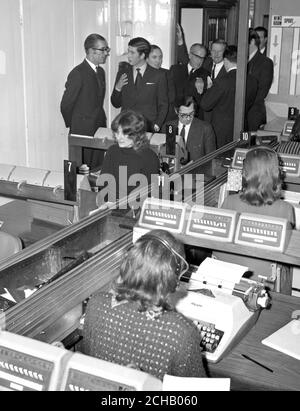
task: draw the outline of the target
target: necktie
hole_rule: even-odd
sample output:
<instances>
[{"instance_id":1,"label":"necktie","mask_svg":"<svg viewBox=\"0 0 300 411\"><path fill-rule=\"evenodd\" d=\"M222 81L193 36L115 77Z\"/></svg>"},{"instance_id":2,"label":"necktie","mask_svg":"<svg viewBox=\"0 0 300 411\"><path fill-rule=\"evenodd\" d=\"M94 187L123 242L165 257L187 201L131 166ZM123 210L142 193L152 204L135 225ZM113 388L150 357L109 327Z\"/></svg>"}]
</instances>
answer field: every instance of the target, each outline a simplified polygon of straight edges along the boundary
<instances>
[{"instance_id":1,"label":"necktie","mask_svg":"<svg viewBox=\"0 0 300 411\"><path fill-rule=\"evenodd\" d=\"M104 72L100 66L96 66L96 70L97 80L100 87L104 87L105 81L104 76Z\"/></svg>"},{"instance_id":2,"label":"necktie","mask_svg":"<svg viewBox=\"0 0 300 411\"><path fill-rule=\"evenodd\" d=\"M181 130L180 135L182 138L185 144L185 126L184 124Z\"/></svg>"},{"instance_id":3,"label":"necktie","mask_svg":"<svg viewBox=\"0 0 300 411\"><path fill-rule=\"evenodd\" d=\"M212 73L211 71L211 76L212 82L215 78L215 64L213 64Z\"/></svg>"},{"instance_id":4,"label":"necktie","mask_svg":"<svg viewBox=\"0 0 300 411\"><path fill-rule=\"evenodd\" d=\"M141 69L139 68L137 68L136 71L137 72L135 82L135 86L137 90L140 86L142 80L142 76L140 72Z\"/></svg>"},{"instance_id":5,"label":"necktie","mask_svg":"<svg viewBox=\"0 0 300 411\"><path fill-rule=\"evenodd\" d=\"M188 161L188 155L186 147L185 136L185 125L183 125L183 126L180 133L179 146L179 160L181 165L185 165Z\"/></svg>"}]
</instances>

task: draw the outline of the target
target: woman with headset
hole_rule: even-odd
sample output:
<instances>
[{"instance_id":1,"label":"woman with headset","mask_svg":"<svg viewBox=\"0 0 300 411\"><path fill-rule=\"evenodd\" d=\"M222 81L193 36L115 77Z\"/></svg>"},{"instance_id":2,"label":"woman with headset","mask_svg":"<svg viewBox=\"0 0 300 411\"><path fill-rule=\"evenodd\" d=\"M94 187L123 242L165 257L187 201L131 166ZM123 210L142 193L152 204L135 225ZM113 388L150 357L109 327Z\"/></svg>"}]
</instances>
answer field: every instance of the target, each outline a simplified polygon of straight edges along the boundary
<instances>
[{"instance_id":1,"label":"woman with headset","mask_svg":"<svg viewBox=\"0 0 300 411\"><path fill-rule=\"evenodd\" d=\"M248 213L280 218L287 219L289 224L289 228L294 228L295 224L295 215L293 206L282 199L281 185L282 183L282 174L279 165L278 154L272 149L265 146L255 146L248 151L243 164L242 177L242 188L240 192L226 197L221 207L225 209L234 210L240 213ZM221 260L243 265L249 267L249 269L257 278L257 275L266 275L272 272L272 262L268 261L220 252L214 252L214 256Z\"/></svg>"},{"instance_id":2,"label":"woman with headset","mask_svg":"<svg viewBox=\"0 0 300 411\"><path fill-rule=\"evenodd\" d=\"M170 303L168 297L175 292L182 274L188 270L188 264L184 257L184 246L168 232L163 230L153 230L139 238L129 250L120 268L120 275L110 292L100 292L91 297L87 306L86 315L83 332L83 352L88 355L94 356L104 360L136 368L162 379L165 374L189 377L205 377L200 344L201 337L195 325L181 314L176 312Z\"/></svg>"},{"instance_id":3,"label":"woman with headset","mask_svg":"<svg viewBox=\"0 0 300 411\"><path fill-rule=\"evenodd\" d=\"M281 191L282 179L282 174L279 165L278 154L272 149L265 146L255 146L248 151L243 164L242 179L242 188L240 193L228 196L224 201L222 208L232 209L241 212L253 213L282 218L287 218L290 224L294 227L295 221L294 210L292 205L281 199L282 195Z\"/></svg>"}]
</instances>

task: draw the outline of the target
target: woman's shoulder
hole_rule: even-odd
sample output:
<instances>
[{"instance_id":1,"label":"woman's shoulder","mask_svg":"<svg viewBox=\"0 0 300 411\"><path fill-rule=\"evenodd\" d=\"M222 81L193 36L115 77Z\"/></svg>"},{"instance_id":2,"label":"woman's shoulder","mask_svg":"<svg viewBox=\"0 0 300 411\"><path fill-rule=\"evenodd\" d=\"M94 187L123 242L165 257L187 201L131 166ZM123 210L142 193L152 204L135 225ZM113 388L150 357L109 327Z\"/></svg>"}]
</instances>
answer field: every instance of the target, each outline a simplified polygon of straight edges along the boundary
<instances>
[{"instance_id":1,"label":"woman's shoulder","mask_svg":"<svg viewBox=\"0 0 300 411\"><path fill-rule=\"evenodd\" d=\"M282 199L277 199L273 204L274 209L284 210L284 212L290 211L294 210L294 208L292 204Z\"/></svg>"},{"instance_id":2,"label":"woman's shoulder","mask_svg":"<svg viewBox=\"0 0 300 411\"><path fill-rule=\"evenodd\" d=\"M142 160L147 162L152 161L159 162L159 160L157 155L148 145L143 147L138 151L139 156L143 159Z\"/></svg>"},{"instance_id":3,"label":"woman's shoulder","mask_svg":"<svg viewBox=\"0 0 300 411\"><path fill-rule=\"evenodd\" d=\"M232 194L227 196L224 200L222 204L221 208L226 209L234 209L231 207L233 207L237 204L241 202L240 196L239 193L235 193L237 194Z\"/></svg>"},{"instance_id":4,"label":"woman's shoulder","mask_svg":"<svg viewBox=\"0 0 300 411\"><path fill-rule=\"evenodd\" d=\"M91 296L88 303L90 305L107 305L110 303L111 299L111 294L108 292L107 292L100 291L96 293L91 295Z\"/></svg>"},{"instance_id":5,"label":"woman's shoulder","mask_svg":"<svg viewBox=\"0 0 300 411\"><path fill-rule=\"evenodd\" d=\"M139 154L140 154L146 157L147 156L153 157L154 158L158 158L157 154L154 151L149 145L145 145L145 146L140 149L142 150L139 150Z\"/></svg>"},{"instance_id":6,"label":"woman's shoulder","mask_svg":"<svg viewBox=\"0 0 300 411\"><path fill-rule=\"evenodd\" d=\"M120 152L120 149L117 143L115 143L111 145L107 150L105 154L105 156L110 155L114 155Z\"/></svg>"},{"instance_id":7,"label":"woman's shoulder","mask_svg":"<svg viewBox=\"0 0 300 411\"><path fill-rule=\"evenodd\" d=\"M196 331L196 336L198 333L196 327L191 320L186 317L180 313L174 310L170 311L167 311L162 317L164 321L169 327L175 331L176 330L178 331L180 335L184 338L188 335L194 334Z\"/></svg>"}]
</instances>

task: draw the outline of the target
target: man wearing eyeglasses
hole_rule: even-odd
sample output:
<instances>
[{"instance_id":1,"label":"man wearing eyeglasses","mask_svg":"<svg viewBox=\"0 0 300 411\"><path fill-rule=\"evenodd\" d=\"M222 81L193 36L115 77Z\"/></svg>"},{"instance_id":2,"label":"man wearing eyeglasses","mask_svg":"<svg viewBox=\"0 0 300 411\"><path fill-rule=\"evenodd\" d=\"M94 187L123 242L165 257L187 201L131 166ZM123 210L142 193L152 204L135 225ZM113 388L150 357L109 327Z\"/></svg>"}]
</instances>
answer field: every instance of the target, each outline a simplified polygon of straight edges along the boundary
<instances>
[{"instance_id":1,"label":"man wearing eyeglasses","mask_svg":"<svg viewBox=\"0 0 300 411\"><path fill-rule=\"evenodd\" d=\"M214 132L211 125L208 122L195 118L196 107L193 97L187 96L176 108L178 119L169 123L177 128L177 134L182 138L180 143L183 148L184 158L180 159L182 165L183 165L191 161L195 161L213 151L216 149L216 140Z\"/></svg>"},{"instance_id":2,"label":"man wearing eyeglasses","mask_svg":"<svg viewBox=\"0 0 300 411\"><path fill-rule=\"evenodd\" d=\"M174 79L175 89L175 104L178 106L183 99L188 96L193 96L197 104L197 109L195 113L196 117L203 119L204 117L203 111L200 106L202 95L207 88L207 79L209 75L208 71L202 67L207 52L205 47L201 44L196 43L191 46L189 54L189 62L186 64L174 64L170 69Z\"/></svg>"},{"instance_id":3,"label":"man wearing eyeglasses","mask_svg":"<svg viewBox=\"0 0 300 411\"><path fill-rule=\"evenodd\" d=\"M101 65L105 64L106 60L109 55L110 49L105 38L98 34L90 34L85 40L84 45L86 56L82 63L76 66L68 75L64 93L60 105L62 115L64 119L66 127L70 128L70 134L75 134L93 136L99 127L106 127L106 115L103 106L106 86L105 73ZM96 157L103 154L97 150L90 151L86 150L84 154L87 158L83 158L83 162L94 168L101 159Z\"/></svg>"}]
</instances>

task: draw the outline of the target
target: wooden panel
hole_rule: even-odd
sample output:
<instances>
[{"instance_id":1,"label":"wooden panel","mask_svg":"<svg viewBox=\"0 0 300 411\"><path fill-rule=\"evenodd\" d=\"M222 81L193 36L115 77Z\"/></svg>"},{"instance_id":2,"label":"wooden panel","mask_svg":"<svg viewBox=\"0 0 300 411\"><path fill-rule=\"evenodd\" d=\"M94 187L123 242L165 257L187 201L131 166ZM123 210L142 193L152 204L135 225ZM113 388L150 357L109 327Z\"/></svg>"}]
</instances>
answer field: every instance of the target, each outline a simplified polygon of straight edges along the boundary
<instances>
[{"instance_id":1,"label":"wooden panel","mask_svg":"<svg viewBox=\"0 0 300 411\"><path fill-rule=\"evenodd\" d=\"M21 165L26 165L25 127L22 66L22 52L21 33L19 13L19 0L1 0L0 5L0 103L0 133L1 139L0 162Z\"/></svg>"},{"instance_id":2,"label":"wooden panel","mask_svg":"<svg viewBox=\"0 0 300 411\"><path fill-rule=\"evenodd\" d=\"M67 158L67 132L60 111L60 102L63 92L67 74L70 67L70 63L73 59L73 28L72 24L73 8L73 0L67 0L27 0L24 4L24 30L27 104L29 147L29 166L47 168L62 171L63 167L63 160Z\"/></svg>"}]
</instances>

